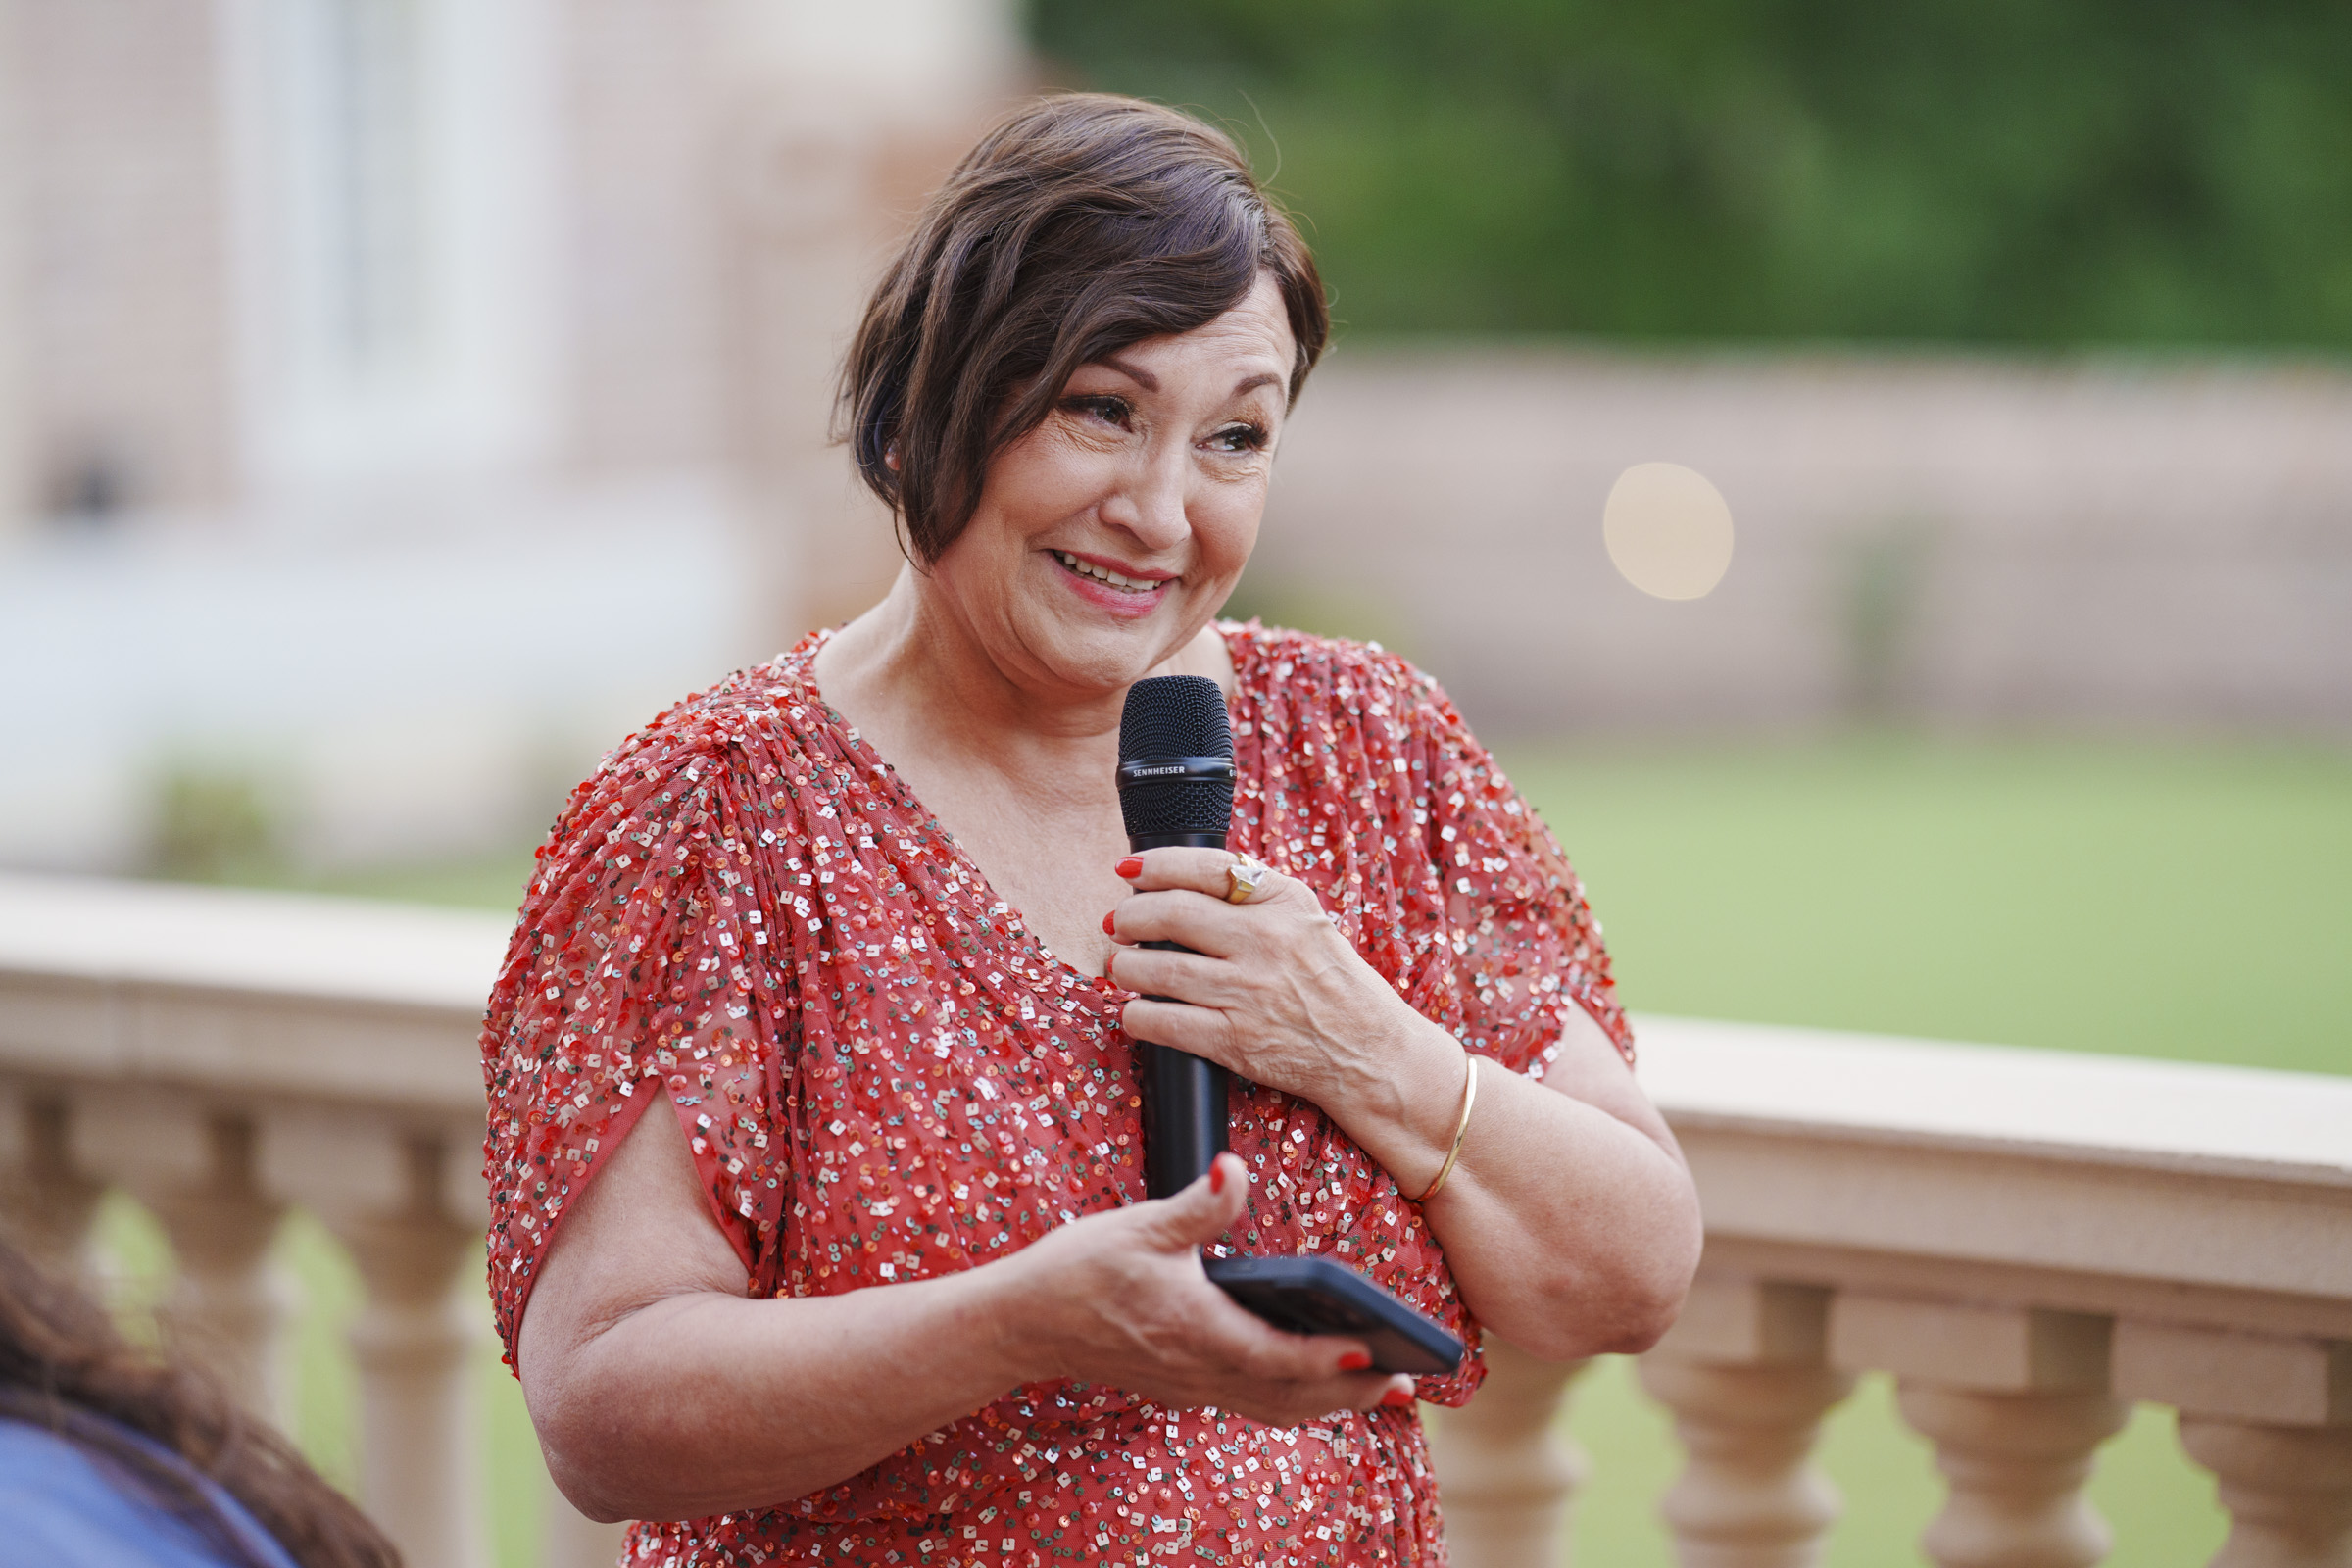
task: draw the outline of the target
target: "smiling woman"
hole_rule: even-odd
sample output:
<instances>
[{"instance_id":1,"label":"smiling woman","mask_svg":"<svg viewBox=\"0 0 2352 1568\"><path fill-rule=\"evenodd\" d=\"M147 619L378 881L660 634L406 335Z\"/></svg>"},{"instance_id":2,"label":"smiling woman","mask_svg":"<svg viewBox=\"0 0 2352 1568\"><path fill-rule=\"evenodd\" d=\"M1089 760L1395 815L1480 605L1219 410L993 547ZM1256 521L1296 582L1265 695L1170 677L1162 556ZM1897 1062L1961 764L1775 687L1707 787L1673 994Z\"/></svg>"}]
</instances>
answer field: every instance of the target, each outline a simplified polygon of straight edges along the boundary
<instances>
[{"instance_id":1,"label":"smiling woman","mask_svg":"<svg viewBox=\"0 0 2352 1568\"><path fill-rule=\"evenodd\" d=\"M1073 95L1028 105L986 137L934 199L859 328L843 394L857 464L903 524L909 562L872 611L683 703L625 743L571 799L541 858L484 1030L494 1204L489 1262L500 1322L557 1481L592 1516L635 1519L633 1562L1254 1562L1303 1549L1316 1561L1443 1562L1443 1537L1414 1397L1458 1404L1482 1375L1384 1376L1355 1340L1278 1333L1207 1284L1198 1250L1224 1238L1254 1253L1331 1255L1476 1345L1479 1324L1552 1357L1642 1348L1671 1321L1696 1259L1698 1217L1680 1152L1629 1074L1631 1041L1581 884L1432 681L1380 650L1214 620L1253 549L1285 418L1324 342L1326 311L1311 260L1225 138L1180 114L1131 100ZM1224 850L1127 851L1114 781L1120 708L1137 679L1200 674L1225 690L1235 746L1234 850L1272 868L1245 885ZM1232 1070L1232 1152L1174 1198L1145 1201L1134 1042L1192 1051Z\"/></svg>"}]
</instances>

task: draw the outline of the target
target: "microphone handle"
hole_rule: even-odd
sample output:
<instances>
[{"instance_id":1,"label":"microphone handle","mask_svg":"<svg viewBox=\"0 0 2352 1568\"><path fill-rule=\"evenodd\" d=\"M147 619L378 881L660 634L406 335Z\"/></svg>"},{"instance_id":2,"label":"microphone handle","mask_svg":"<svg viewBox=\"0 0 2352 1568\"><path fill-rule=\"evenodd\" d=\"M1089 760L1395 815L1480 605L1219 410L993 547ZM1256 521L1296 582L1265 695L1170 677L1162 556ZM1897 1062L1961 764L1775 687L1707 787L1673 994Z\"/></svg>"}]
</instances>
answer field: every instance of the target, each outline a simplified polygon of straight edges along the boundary
<instances>
[{"instance_id":1,"label":"microphone handle","mask_svg":"<svg viewBox=\"0 0 2352 1568\"><path fill-rule=\"evenodd\" d=\"M1174 1048L1138 1041L1136 1070L1143 1111L1145 1174L1148 1197L1157 1199L1172 1196L1205 1174L1217 1154L1229 1149L1228 1073L1224 1067ZM1225 834L1186 833L1131 837L1131 848L1137 851L1162 847L1225 848ZM1152 949L1186 952L1182 944L1164 941L1141 944Z\"/></svg>"}]
</instances>

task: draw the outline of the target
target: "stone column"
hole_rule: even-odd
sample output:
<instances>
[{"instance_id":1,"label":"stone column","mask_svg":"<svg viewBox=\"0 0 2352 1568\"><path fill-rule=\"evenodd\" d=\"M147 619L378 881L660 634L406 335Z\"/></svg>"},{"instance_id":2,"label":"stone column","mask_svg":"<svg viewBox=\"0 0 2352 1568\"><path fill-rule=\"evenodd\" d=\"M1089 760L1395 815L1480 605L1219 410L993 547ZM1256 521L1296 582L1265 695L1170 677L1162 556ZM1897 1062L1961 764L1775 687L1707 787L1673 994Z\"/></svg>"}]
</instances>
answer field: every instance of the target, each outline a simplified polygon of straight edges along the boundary
<instances>
[{"instance_id":1,"label":"stone column","mask_svg":"<svg viewBox=\"0 0 2352 1568\"><path fill-rule=\"evenodd\" d=\"M29 529L35 508L30 459L32 411L25 380L24 232L24 199L21 175L24 137L16 108L23 103L15 3L0 4L0 546Z\"/></svg>"},{"instance_id":2,"label":"stone column","mask_svg":"<svg viewBox=\"0 0 2352 1568\"><path fill-rule=\"evenodd\" d=\"M1673 1412L1687 1464L1660 1503L1683 1568L1810 1568L1821 1561L1823 1544L1842 1506L1837 1493L1809 1462L1823 1417L1851 1391L1853 1379L1824 1361L1827 1293L1809 1288L1702 1275L1673 1332L1640 1362L1642 1385Z\"/></svg>"},{"instance_id":3,"label":"stone column","mask_svg":"<svg viewBox=\"0 0 2352 1568\"><path fill-rule=\"evenodd\" d=\"M2082 1495L2097 1446L2122 1427L2127 1407L2094 1392L2035 1394L1971 1392L1904 1381L1897 1401L1907 1422L1936 1445L1937 1466L1948 1482L1947 1502L1922 1538L1923 1550L1941 1568L2090 1568L2105 1557L2113 1542L2106 1525Z\"/></svg>"},{"instance_id":4,"label":"stone column","mask_svg":"<svg viewBox=\"0 0 2352 1568\"><path fill-rule=\"evenodd\" d=\"M1489 1335L1484 1346L1488 1377L1469 1405L1434 1414L1428 1435L1441 1489L1448 1551L1457 1568L1550 1568L1566 1562L1574 1497L1589 1470L1587 1455L1560 1429L1569 1384L1587 1369L1588 1362L1545 1362Z\"/></svg>"},{"instance_id":5,"label":"stone column","mask_svg":"<svg viewBox=\"0 0 2352 1568\"><path fill-rule=\"evenodd\" d=\"M72 1139L73 1105L63 1094L22 1093L0 1100L0 1220L9 1239L38 1264L69 1278L84 1273L87 1237L104 1186L77 1161Z\"/></svg>"},{"instance_id":6,"label":"stone column","mask_svg":"<svg viewBox=\"0 0 2352 1568\"><path fill-rule=\"evenodd\" d=\"M487 1562L479 1488L480 1452L473 1358L481 1310L479 1132L378 1124L358 1116L272 1122L265 1153L279 1188L300 1194L349 1249L368 1295L351 1336L360 1371L362 1454L361 1501L412 1563L479 1568Z\"/></svg>"},{"instance_id":7,"label":"stone column","mask_svg":"<svg viewBox=\"0 0 2352 1568\"><path fill-rule=\"evenodd\" d=\"M194 1182L141 1183L136 1191L163 1227L176 1254L179 1272L163 1318L174 1349L212 1370L250 1411L275 1423L286 1408L278 1353L288 1302L268 1257L286 1205L260 1185L254 1122L241 1114L209 1114L200 1121L203 1166Z\"/></svg>"},{"instance_id":8,"label":"stone column","mask_svg":"<svg viewBox=\"0 0 2352 1568\"><path fill-rule=\"evenodd\" d=\"M852 14L830 0L725 0L720 8L726 213L724 246L729 356L725 374L736 470L745 486L747 569L773 586L769 643L779 650L808 629L855 615L880 598L902 565L887 513L855 479L848 451L830 441L836 377L868 293L921 203L975 139L992 107L1017 90L1023 69L1016 18L1007 0L868 0Z\"/></svg>"},{"instance_id":9,"label":"stone column","mask_svg":"<svg viewBox=\"0 0 2352 1568\"><path fill-rule=\"evenodd\" d=\"M2217 1477L2221 1503L2231 1514L2231 1532L2213 1561L2213 1568L2352 1568L2352 1427L2283 1427L2181 1417L2180 1439L2189 1456Z\"/></svg>"},{"instance_id":10,"label":"stone column","mask_svg":"<svg viewBox=\"0 0 2352 1568\"><path fill-rule=\"evenodd\" d=\"M336 1226L366 1283L368 1300L351 1334L360 1368L363 1402L363 1496L411 1561L471 1565L479 1562L477 1417L468 1375L474 1334L458 1293L470 1298L478 1230L422 1199L438 1182L438 1165L448 1155L435 1140L414 1140L404 1149L419 1198L400 1211L353 1217Z\"/></svg>"},{"instance_id":11,"label":"stone column","mask_svg":"<svg viewBox=\"0 0 2352 1568\"><path fill-rule=\"evenodd\" d=\"M613 1568L620 1558L627 1525L619 1523L602 1523L585 1518L557 1489L550 1478L544 1488L539 1568Z\"/></svg>"},{"instance_id":12,"label":"stone column","mask_svg":"<svg viewBox=\"0 0 2352 1568\"><path fill-rule=\"evenodd\" d=\"M2233 1525L2213 1568L2352 1568L2352 1344L2126 1320L2117 1326L2114 1362L2118 1393L2176 1405L2180 1443L2191 1458L2214 1475Z\"/></svg>"},{"instance_id":13,"label":"stone column","mask_svg":"<svg viewBox=\"0 0 2352 1568\"><path fill-rule=\"evenodd\" d=\"M1936 1445L1937 1466L1947 1480L1946 1503L1921 1539L1925 1553L1941 1568L2089 1568L2105 1556L2112 1541L2105 1525L2082 1494L2097 1446L2122 1427L2128 1408L2108 1396L2110 1319L2072 1313L1978 1306L1853 1294L1839 1296L1832 1312L1832 1355L1840 1366L1889 1369L1898 1377L1898 1404L1908 1422Z\"/></svg>"}]
</instances>

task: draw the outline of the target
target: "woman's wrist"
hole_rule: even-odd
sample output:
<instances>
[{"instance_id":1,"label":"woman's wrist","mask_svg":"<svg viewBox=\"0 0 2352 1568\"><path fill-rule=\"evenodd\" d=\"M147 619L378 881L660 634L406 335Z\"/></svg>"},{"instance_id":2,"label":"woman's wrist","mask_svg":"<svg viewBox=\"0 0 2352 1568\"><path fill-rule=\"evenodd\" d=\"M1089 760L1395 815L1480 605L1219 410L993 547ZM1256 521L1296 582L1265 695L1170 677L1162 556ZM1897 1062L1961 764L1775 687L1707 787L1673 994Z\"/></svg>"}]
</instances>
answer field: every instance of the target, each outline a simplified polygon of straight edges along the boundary
<instances>
[{"instance_id":1,"label":"woman's wrist","mask_svg":"<svg viewBox=\"0 0 2352 1568\"><path fill-rule=\"evenodd\" d=\"M1467 1064L1465 1048L1448 1032L1391 992L1394 1007L1381 1027L1363 1037L1363 1048L1350 1054L1350 1069L1344 1076L1344 1088L1319 1105L1357 1143L1379 1161L1408 1194L1422 1191L1443 1163L1451 1145Z\"/></svg>"},{"instance_id":2,"label":"woman's wrist","mask_svg":"<svg viewBox=\"0 0 2352 1568\"><path fill-rule=\"evenodd\" d=\"M1059 1298L1041 1280L1045 1255L1033 1245L956 1276L969 1293L959 1306L972 1328L968 1337L975 1352L1007 1389L1059 1376L1054 1352L1060 1342L1054 1316Z\"/></svg>"}]
</instances>

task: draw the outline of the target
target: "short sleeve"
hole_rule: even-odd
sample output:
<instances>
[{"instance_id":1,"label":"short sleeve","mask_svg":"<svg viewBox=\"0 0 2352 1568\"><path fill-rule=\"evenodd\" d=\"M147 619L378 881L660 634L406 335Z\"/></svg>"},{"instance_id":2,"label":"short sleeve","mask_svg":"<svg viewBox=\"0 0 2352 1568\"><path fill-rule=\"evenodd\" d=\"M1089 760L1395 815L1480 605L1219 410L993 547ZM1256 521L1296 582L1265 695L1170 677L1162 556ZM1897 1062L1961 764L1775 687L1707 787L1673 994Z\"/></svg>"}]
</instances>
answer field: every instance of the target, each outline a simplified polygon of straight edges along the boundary
<instances>
[{"instance_id":1,"label":"short sleeve","mask_svg":"<svg viewBox=\"0 0 2352 1568\"><path fill-rule=\"evenodd\" d=\"M782 974L761 959L768 947L739 808L749 788L720 737L684 723L632 738L572 798L542 851L487 1012L482 1044L489 1113L485 1173L492 1193L487 1263L498 1325L512 1363L516 1330L540 1261L564 1211L651 1102L668 1102L685 1132L716 1221L757 1282L775 1246L784 1199L783 1055L768 1046L788 1014Z\"/></svg>"},{"instance_id":2,"label":"short sleeve","mask_svg":"<svg viewBox=\"0 0 2352 1568\"><path fill-rule=\"evenodd\" d=\"M1608 956L1583 886L1556 840L1481 745L1434 680L1413 671L1414 699L1399 704L1417 779L1425 779L1423 843L1443 891L1446 968L1465 1045L1538 1078L1555 1057L1573 1008L1581 1008L1601 1027L1630 1065L1634 1053L1631 1029L1617 999Z\"/></svg>"}]
</instances>

